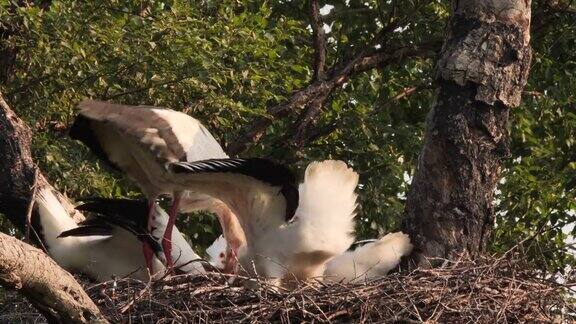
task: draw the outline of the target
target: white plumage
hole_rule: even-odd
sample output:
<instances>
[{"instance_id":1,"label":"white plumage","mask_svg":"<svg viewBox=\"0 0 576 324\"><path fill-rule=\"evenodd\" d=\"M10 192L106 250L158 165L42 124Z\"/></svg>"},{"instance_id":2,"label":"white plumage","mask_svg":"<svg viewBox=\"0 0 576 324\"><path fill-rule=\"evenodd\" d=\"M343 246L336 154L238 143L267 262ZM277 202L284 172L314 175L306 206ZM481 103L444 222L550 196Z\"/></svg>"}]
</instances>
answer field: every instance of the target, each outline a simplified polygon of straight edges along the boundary
<instances>
[{"instance_id":1,"label":"white plumage","mask_svg":"<svg viewBox=\"0 0 576 324\"><path fill-rule=\"evenodd\" d=\"M227 245L226 241L221 234L206 250L206 254L207 253L209 257L209 261L211 265L218 269L224 269L225 265L225 253L227 249Z\"/></svg>"},{"instance_id":2,"label":"white plumage","mask_svg":"<svg viewBox=\"0 0 576 324\"><path fill-rule=\"evenodd\" d=\"M142 243L134 233L122 227L110 223L103 227L104 231L98 234L84 236L85 234L74 234L64 237L59 237L63 232L76 231L83 225L77 225L53 192L45 188L39 190L36 196L34 217L39 218L35 222L40 226L34 226L49 255L61 266L70 271L84 274L97 281L104 281L119 277L130 277L145 281L150 279L145 260L141 250ZM175 251L182 250L181 255L185 255L190 259L200 258L187 246L177 242ZM165 265L154 255L152 261L157 277L165 274ZM204 272L203 268L199 267L198 263L190 263L186 270L193 273ZM176 241L180 242L185 240L179 232L175 230ZM164 219L164 223L167 217L165 213L157 219ZM158 230L162 230L161 220L157 225ZM186 259L181 257L182 262Z\"/></svg>"},{"instance_id":3,"label":"white plumage","mask_svg":"<svg viewBox=\"0 0 576 324\"><path fill-rule=\"evenodd\" d=\"M352 251L345 252L345 253L336 257L328 262L325 273L326 278L333 281L356 282L384 276L398 265L402 256L405 256L411 253L413 247L408 236L400 231L394 233L390 233L375 242L368 243Z\"/></svg>"},{"instance_id":4,"label":"white plumage","mask_svg":"<svg viewBox=\"0 0 576 324\"><path fill-rule=\"evenodd\" d=\"M408 236L400 231L395 233L390 233L378 240L370 240L370 242L352 251L347 251L340 255L336 256L327 263L324 273L324 278L329 281L342 282L360 282L385 276L391 270L398 266L401 257L409 255L412 250L412 245ZM224 260L224 254L226 250L226 243L223 237L219 237L207 250L212 266L222 269Z\"/></svg>"},{"instance_id":5,"label":"white plumage","mask_svg":"<svg viewBox=\"0 0 576 324\"><path fill-rule=\"evenodd\" d=\"M82 273L98 281L105 281L117 277L129 276L141 280L148 280L149 276L144 258L141 252L141 243L136 237L126 230L116 226L112 227L112 234L61 238L57 237L63 232L74 229L78 227L54 194L50 190L43 189L38 191L36 198L40 228L42 240L50 256L61 266L70 271ZM154 256L153 261L155 269L162 271L165 266Z\"/></svg>"},{"instance_id":6,"label":"white plumage","mask_svg":"<svg viewBox=\"0 0 576 324\"><path fill-rule=\"evenodd\" d=\"M260 262L265 263L266 275L271 277L291 279L291 275L300 280L311 278L321 279L325 262L334 256L343 253L353 241L354 218L357 198L355 191L358 181L358 174L348 167L341 161L328 160L310 163L305 172L304 182L299 185L299 204L292 222L255 236L255 245L257 249L251 258L258 259L259 254L268 258L261 258Z\"/></svg>"}]
</instances>

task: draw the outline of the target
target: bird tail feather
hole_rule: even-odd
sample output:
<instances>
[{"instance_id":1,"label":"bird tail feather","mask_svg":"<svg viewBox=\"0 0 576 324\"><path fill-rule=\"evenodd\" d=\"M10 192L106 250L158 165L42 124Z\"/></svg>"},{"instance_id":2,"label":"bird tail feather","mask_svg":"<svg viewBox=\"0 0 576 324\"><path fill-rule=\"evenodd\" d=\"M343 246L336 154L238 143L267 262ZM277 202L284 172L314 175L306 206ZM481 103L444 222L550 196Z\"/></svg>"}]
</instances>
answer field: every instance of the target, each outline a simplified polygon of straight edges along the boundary
<instances>
[{"instance_id":1,"label":"bird tail feather","mask_svg":"<svg viewBox=\"0 0 576 324\"><path fill-rule=\"evenodd\" d=\"M350 251L336 257L329 262L325 271L325 275L335 280L353 281L358 280L364 280L383 276L393 269L399 264L401 257L405 256L411 253L413 246L408 235L401 232L395 232L386 235L377 241L362 246L353 251Z\"/></svg>"},{"instance_id":2,"label":"bird tail feather","mask_svg":"<svg viewBox=\"0 0 576 324\"><path fill-rule=\"evenodd\" d=\"M338 255L344 252L353 242L354 221L357 196L355 192L359 177L357 173L347 166L343 161L327 160L319 162L312 162L306 169L304 182L299 186L300 204L296 213L296 220L301 223L299 236L303 247L307 246L315 250L320 250Z\"/></svg>"}]
</instances>

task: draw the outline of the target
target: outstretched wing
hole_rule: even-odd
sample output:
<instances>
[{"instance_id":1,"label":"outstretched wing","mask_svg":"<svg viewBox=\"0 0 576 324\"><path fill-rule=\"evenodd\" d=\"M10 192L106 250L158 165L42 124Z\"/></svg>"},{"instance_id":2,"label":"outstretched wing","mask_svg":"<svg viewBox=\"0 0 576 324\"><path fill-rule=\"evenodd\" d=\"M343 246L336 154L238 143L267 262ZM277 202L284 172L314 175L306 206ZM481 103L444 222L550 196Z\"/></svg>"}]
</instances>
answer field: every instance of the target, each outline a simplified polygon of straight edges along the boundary
<instances>
[{"instance_id":1,"label":"outstretched wing","mask_svg":"<svg viewBox=\"0 0 576 324\"><path fill-rule=\"evenodd\" d=\"M131 106L91 100L83 100L79 105L81 111L70 130L70 136L83 142L99 157L117 167L123 168L123 159L127 159L125 151L130 143L141 147L143 151L149 151L159 164L177 161L192 161L202 159L227 157L220 145L208 130L197 120L183 113L164 108L147 106Z\"/></svg>"}]
</instances>

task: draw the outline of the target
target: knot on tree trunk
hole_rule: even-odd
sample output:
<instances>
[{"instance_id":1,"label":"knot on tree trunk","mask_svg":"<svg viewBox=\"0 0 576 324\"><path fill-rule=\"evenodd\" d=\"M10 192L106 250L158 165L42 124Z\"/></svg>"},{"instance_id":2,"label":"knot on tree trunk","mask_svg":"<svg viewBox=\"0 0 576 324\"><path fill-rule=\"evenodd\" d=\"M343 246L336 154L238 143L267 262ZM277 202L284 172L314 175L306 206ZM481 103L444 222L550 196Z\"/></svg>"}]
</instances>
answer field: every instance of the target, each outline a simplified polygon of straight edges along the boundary
<instances>
[{"instance_id":1,"label":"knot on tree trunk","mask_svg":"<svg viewBox=\"0 0 576 324\"><path fill-rule=\"evenodd\" d=\"M531 50L525 41L525 25L514 25L506 21L485 20L480 17L470 17L464 14L460 14L453 17L449 23L448 34L437 68L437 79L456 82L460 87L469 84L475 85L477 89L474 99L492 105L498 100L508 107L515 107L520 105L522 90L527 81L529 67L531 60Z\"/></svg>"}]
</instances>

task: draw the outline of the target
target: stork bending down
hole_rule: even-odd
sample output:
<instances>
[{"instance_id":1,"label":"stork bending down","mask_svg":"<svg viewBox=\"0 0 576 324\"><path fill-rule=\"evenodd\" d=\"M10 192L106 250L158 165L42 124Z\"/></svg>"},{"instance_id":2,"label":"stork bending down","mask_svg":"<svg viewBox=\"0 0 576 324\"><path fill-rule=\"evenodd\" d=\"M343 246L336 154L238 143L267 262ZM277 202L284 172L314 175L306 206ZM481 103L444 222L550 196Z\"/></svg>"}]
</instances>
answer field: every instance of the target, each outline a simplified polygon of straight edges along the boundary
<instances>
[{"instance_id":1,"label":"stork bending down","mask_svg":"<svg viewBox=\"0 0 576 324\"><path fill-rule=\"evenodd\" d=\"M236 233L237 227L227 228L228 224L234 224L235 215L225 205L216 201L212 197L185 190L175 189L167 178L167 164L178 162L190 162L214 158L228 158L217 141L199 121L183 113L168 109L146 106L127 106L89 100L84 100L79 104L80 112L70 130L70 136L84 143L101 159L117 169L121 170L134 180L148 198L151 208L159 195L166 194L172 195L173 201L169 213L169 218L162 244L169 268L173 265L171 253L171 234L181 205L185 205L187 210L202 209L197 206L219 206L214 209L222 226L230 247L229 260L230 268L236 268L234 265L237 243L233 241L236 237L243 237L243 233ZM152 253L146 242L142 248L148 264ZM153 211L150 207L148 215L148 224L152 223Z\"/></svg>"},{"instance_id":2,"label":"stork bending down","mask_svg":"<svg viewBox=\"0 0 576 324\"><path fill-rule=\"evenodd\" d=\"M261 275L271 279L277 279L286 284L293 280L305 280L322 276L327 260L344 252L353 241L353 219L355 214L356 198L354 191L358 181L358 175L341 161L312 162L306 170L304 182L297 187L296 178L286 167L265 159L231 159L216 159L194 162L176 162L168 165L168 179L176 189L200 192L217 198L229 206L238 217L246 239L246 244L239 256L243 271L252 276Z\"/></svg>"}]
</instances>

